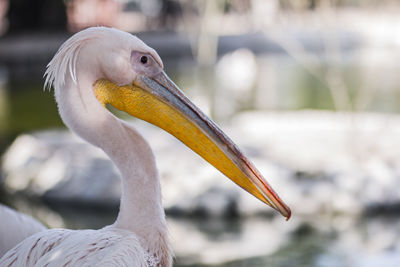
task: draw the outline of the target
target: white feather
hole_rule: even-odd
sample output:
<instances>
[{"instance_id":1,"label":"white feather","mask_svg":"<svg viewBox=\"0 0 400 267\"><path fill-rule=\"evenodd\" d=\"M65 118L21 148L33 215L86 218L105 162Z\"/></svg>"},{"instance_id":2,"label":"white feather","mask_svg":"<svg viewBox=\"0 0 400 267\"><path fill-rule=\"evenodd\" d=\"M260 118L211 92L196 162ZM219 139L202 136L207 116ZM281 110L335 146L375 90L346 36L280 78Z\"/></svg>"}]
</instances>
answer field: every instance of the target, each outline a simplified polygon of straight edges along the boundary
<instances>
[{"instance_id":1,"label":"white feather","mask_svg":"<svg viewBox=\"0 0 400 267\"><path fill-rule=\"evenodd\" d=\"M156 267L158 266L149 264L152 260L148 252L143 249L136 235L129 231L109 227L98 230L81 230L77 231L62 229L55 229L49 230L44 233L39 233L32 236L8 252L3 258L1 262L1 266L79 266L126 266L149 267Z\"/></svg>"},{"instance_id":2,"label":"white feather","mask_svg":"<svg viewBox=\"0 0 400 267\"><path fill-rule=\"evenodd\" d=\"M18 212L0 204L0 216L1 220L0 227L0 258L9 250L22 241L26 238L36 233L47 229L46 227L36 220L29 216Z\"/></svg>"}]
</instances>

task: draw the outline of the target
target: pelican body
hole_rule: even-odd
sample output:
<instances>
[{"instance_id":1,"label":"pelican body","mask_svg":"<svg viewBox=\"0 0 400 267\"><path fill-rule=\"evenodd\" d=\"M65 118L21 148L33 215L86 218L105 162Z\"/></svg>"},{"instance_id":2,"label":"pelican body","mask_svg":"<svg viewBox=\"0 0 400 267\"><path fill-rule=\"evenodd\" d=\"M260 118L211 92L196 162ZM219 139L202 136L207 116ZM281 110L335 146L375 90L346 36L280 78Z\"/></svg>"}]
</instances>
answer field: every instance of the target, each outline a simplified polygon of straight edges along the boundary
<instances>
[{"instance_id":1,"label":"pelican body","mask_svg":"<svg viewBox=\"0 0 400 267\"><path fill-rule=\"evenodd\" d=\"M165 267L172 266L172 251L168 240L165 216L161 201L160 180L152 150L146 140L130 125L116 117L105 108L107 104L157 126L173 135L215 167L237 184L263 202L280 212L286 218L290 218L290 210L278 196L257 170L215 123L199 110L165 74L162 61L158 54L139 39L131 34L114 29L102 27L93 27L75 34L62 45L47 67L45 87L54 87L55 96L61 118L69 129L90 143L102 149L110 158L120 171L122 191L119 215L114 223L99 230L77 230L53 229L40 232L26 239L5 254L0 260L0 266L118 266Z\"/></svg>"}]
</instances>

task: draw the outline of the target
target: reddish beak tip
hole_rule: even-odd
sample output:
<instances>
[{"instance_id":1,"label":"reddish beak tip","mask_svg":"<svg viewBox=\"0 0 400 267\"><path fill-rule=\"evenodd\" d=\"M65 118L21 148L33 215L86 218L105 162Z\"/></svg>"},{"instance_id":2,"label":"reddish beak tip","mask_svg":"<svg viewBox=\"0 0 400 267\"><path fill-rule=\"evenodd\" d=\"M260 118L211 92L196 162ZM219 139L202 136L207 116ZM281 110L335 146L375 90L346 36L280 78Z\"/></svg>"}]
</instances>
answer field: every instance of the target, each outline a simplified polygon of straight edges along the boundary
<instances>
[{"instance_id":1,"label":"reddish beak tip","mask_svg":"<svg viewBox=\"0 0 400 267\"><path fill-rule=\"evenodd\" d=\"M286 222L287 221L291 218L291 211L288 207L288 214L286 218Z\"/></svg>"}]
</instances>

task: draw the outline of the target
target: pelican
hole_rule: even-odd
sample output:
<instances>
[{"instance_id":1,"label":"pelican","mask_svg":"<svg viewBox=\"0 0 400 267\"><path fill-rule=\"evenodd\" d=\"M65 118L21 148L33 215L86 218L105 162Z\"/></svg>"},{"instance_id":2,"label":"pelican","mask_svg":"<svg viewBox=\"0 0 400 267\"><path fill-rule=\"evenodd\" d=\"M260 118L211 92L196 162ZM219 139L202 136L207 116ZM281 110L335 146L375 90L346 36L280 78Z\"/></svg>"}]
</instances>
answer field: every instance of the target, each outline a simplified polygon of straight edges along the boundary
<instances>
[{"instance_id":1,"label":"pelican","mask_svg":"<svg viewBox=\"0 0 400 267\"><path fill-rule=\"evenodd\" d=\"M88 142L102 149L110 158L120 171L122 190L119 213L114 223L99 230L78 230L56 229L45 230L27 238L5 254L0 260L0 266L140 266L163 267L172 266L172 251L168 240L166 221L161 199L160 180L152 150L146 140L130 125L114 116L105 106L110 105L131 115L160 127L177 138L237 184L260 200L278 211L288 219L292 213L253 165L240 151L237 147L205 114L201 112L165 74L162 60L156 52L135 36L115 29L103 27L93 27L77 33L63 44L48 65L45 74L45 87L53 87L60 116L67 127Z\"/></svg>"}]
</instances>

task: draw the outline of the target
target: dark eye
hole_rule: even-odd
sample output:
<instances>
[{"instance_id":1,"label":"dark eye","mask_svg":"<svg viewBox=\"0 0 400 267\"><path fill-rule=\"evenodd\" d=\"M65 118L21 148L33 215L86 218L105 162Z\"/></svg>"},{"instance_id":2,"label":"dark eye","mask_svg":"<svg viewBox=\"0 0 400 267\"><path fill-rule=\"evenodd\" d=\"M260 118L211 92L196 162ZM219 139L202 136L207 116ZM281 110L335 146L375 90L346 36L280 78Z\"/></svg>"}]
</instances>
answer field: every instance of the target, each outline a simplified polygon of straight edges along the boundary
<instances>
[{"instance_id":1,"label":"dark eye","mask_svg":"<svg viewBox=\"0 0 400 267\"><path fill-rule=\"evenodd\" d=\"M140 60L142 64L146 64L148 61L148 57L146 56L142 56L140 59Z\"/></svg>"}]
</instances>

